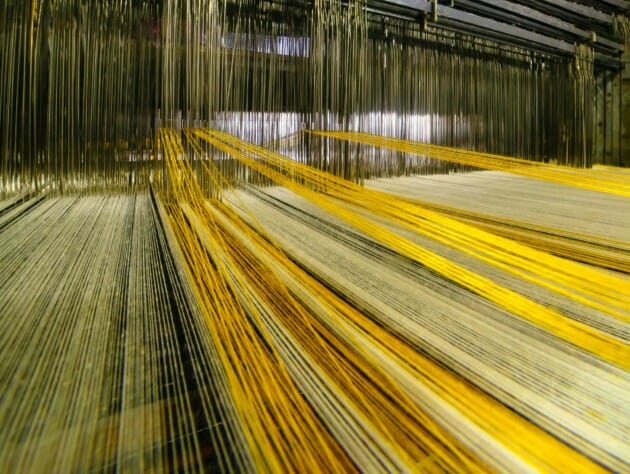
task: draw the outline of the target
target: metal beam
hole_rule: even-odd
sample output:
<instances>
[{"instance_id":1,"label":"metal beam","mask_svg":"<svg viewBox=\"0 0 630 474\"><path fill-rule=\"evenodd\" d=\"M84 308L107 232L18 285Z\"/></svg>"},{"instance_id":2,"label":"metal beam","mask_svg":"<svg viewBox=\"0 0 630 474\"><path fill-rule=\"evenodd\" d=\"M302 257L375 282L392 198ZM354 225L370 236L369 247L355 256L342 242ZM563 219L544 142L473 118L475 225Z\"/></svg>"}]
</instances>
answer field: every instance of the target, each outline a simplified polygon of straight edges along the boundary
<instances>
[{"instance_id":1,"label":"metal beam","mask_svg":"<svg viewBox=\"0 0 630 474\"><path fill-rule=\"evenodd\" d=\"M427 0L383 0L383 4L384 3L395 5L413 10L417 10L426 13L432 12L433 7L431 2Z\"/></svg>"},{"instance_id":2,"label":"metal beam","mask_svg":"<svg viewBox=\"0 0 630 474\"><path fill-rule=\"evenodd\" d=\"M569 54L575 54L575 48L572 44L515 26L500 22L495 20L459 10L448 6L438 5L438 12L439 17L456 21L460 23L471 25L516 38L542 46L548 47Z\"/></svg>"},{"instance_id":3,"label":"metal beam","mask_svg":"<svg viewBox=\"0 0 630 474\"><path fill-rule=\"evenodd\" d=\"M578 27L573 24L556 17L546 14L534 9L506 0L458 0L459 5L474 11L497 18L504 18L504 21L514 21L541 33L556 37L562 32L562 36L568 36L566 40L571 41L577 38L585 42L592 42L595 48L604 52L608 50L620 53L624 50L623 46L618 42L610 40L592 32ZM527 20L531 20L546 26L538 26Z\"/></svg>"},{"instance_id":4,"label":"metal beam","mask_svg":"<svg viewBox=\"0 0 630 474\"><path fill-rule=\"evenodd\" d=\"M486 4L492 7L502 9L506 11L535 21L569 33L581 38L586 39L590 38L590 33L577 27L573 24L557 17L551 16L529 7L505 0L474 0L478 3Z\"/></svg>"},{"instance_id":5,"label":"metal beam","mask_svg":"<svg viewBox=\"0 0 630 474\"><path fill-rule=\"evenodd\" d=\"M599 65L604 66L609 69L620 70L624 69L624 63L619 59L597 53L595 53L594 62Z\"/></svg>"},{"instance_id":6,"label":"metal beam","mask_svg":"<svg viewBox=\"0 0 630 474\"><path fill-rule=\"evenodd\" d=\"M626 0L600 0L601 2L618 9L621 11L628 11L630 8L630 6Z\"/></svg>"},{"instance_id":7,"label":"metal beam","mask_svg":"<svg viewBox=\"0 0 630 474\"><path fill-rule=\"evenodd\" d=\"M461 8L468 8L486 16L441 4L431 0L374 0L380 11L386 11L390 8L394 9L398 15L404 15L407 10L411 18L417 13L425 14L429 19L436 13L438 21L435 26L493 39L504 43L517 45L531 49L565 55L575 55L574 41L591 44L597 52L596 63L616 67L620 62L613 56L624 50L623 46L617 42L610 40L555 16L508 0L454 0L454 5L460 4ZM574 13L595 15L599 20L612 22L612 16L587 6L564 0L521 0L521 2L538 6L545 3L552 4L557 8L567 8ZM490 8L500 11L501 15L492 15ZM567 40L557 39L554 29ZM495 16L496 20L487 16ZM507 23L498 19L504 19Z\"/></svg>"},{"instance_id":8,"label":"metal beam","mask_svg":"<svg viewBox=\"0 0 630 474\"><path fill-rule=\"evenodd\" d=\"M603 38L599 35L597 35L595 41L595 43L599 44L606 47L619 53L621 53L625 50L624 45L618 42Z\"/></svg>"},{"instance_id":9,"label":"metal beam","mask_svg":"<svg viewBox=\"0 0 630 474\"><path fill-rule=\"evenodd\" d=\"M613 20L611 15L591 7L570 1L566 0L532 0L521 2L534 6L542 6L544 9L546 4L548 10L551 9L555 11L559 9L572 14L581 16L588 20L593 20L611 25Z\"/></svg>"},{"instance_id":10,"label":"metal beam","mask_svg":"<svg viewBox=\"0 0 630 474\"><path fill-rule=\"evenodd\" d=\"M437 7L438 23L440 18L445 18L450 20L477 28L483 29L489 33L495 32L505 36L513 37L523 42L530 42L542 46L546 49L558 50L566 54L573 54L575 50L574 46L566 42L511 25L443 5L435 4L428 0L387 0L387 3L427 13L433 12L434 5Z\"/></svg>"}]
</instances>

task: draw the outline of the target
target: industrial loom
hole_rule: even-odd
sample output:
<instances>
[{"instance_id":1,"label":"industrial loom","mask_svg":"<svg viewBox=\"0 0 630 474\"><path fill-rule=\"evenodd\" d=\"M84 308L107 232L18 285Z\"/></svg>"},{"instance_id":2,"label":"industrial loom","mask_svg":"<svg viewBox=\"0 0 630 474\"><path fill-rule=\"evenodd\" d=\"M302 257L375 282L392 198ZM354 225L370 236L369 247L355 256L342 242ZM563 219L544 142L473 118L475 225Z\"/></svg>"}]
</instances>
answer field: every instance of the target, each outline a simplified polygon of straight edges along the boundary
<instances>
[{"instance_id":1,"label":"industrial loom","mask_svg":"<svg viewBox=\"0 0 630 474\"><path fill-rule=\"evenodd\" d=\"M0 472L445 472L630 472L630 170L620 145L629 117L623 115L624 48L630 40L629 4L622 0L431 0L1 0L0 5Z\"/></svg>"}]
</instances>

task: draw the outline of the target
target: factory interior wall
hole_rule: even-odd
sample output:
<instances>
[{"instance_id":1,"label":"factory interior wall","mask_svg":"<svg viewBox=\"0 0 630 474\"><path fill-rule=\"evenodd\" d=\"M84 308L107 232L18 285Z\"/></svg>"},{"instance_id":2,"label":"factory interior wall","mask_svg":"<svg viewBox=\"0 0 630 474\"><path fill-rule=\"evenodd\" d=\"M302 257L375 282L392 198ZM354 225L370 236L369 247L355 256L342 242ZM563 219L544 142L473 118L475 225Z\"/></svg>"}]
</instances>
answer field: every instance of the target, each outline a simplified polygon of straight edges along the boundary
<instances>
[{"instance_id":1,"label":"factory interior wall","mask_svg":"<svg viewBox=\"0 0 630 474\"><path fill-rule=\"evenodd\" d=\"M620 165L623 166L630 166L630 44L626 44L626 49L622 58L624 64L624 68L621 74L621 109L620 116L621 128Z\"/></svg>"},{"instance_id":2,"label":"factory interior wall","mask_svg":"<svg viewBox=\"0 0 630 474\"><path fill-rule=\"evenodd\" d=\"M602 164L614 166L630 166L630 48L628 43L622 58L625 67L620 71L602 71L596 75L596 95L594 103L595 113L595 120L593 156L593 164Z\"/></svg>"}]
</instances>

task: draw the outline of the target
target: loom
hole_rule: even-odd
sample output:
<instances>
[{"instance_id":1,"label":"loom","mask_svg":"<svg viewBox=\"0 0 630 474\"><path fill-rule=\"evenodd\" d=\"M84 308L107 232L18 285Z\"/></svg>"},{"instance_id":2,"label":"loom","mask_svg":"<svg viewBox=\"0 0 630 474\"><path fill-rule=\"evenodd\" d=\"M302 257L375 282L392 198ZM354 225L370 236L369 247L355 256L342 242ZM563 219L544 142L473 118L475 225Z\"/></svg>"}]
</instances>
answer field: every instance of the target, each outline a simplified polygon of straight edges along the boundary
<instances>
[{"instance_id":1,"label":"loom","mask_svg":"<svg viewBox=\"0 0 630 474\"><path fill-rule=\"evenodd\" d=\"M630 165L628 76L629 4L623 0L3 0L0 6L0 472L54 472L630 472Z\"/></svg>"}]
</instances>

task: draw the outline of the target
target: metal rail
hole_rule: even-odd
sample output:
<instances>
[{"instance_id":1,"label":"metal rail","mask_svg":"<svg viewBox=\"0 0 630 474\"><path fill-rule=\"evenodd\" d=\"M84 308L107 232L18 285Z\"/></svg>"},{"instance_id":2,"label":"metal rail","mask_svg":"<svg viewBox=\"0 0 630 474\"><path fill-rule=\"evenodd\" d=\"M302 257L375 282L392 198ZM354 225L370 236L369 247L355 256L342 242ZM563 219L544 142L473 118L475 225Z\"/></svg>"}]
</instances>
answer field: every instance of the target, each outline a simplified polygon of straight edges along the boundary
<instances>
[{"instance_id":1,"label":"metal rail","mask_svg":"<svg viewBox=\"0 0 630 474\"><path fill-rule=\"evenodd\" d=\"M423 14L427 21L436 25L521 46L526 45L532 49L564 55L574 55L576 44L588 43L594 49L598 65L607 68L623 68L622 64L618 57L624 49L623 45L612 39L605 37L601 32L610 30L613 20L613 15L590 6L566 0L524 0L517 2L506 0L452 0L446 5L435 0L370 0L368 6L379 13L413 18ZM616 0L605 1L609 10L616 8L619 12L627 11L627 2ZM596 27L596 31L584 27L585 23Z\"/></svg>"}]
</instances>

